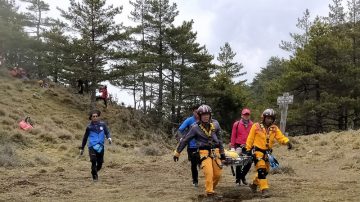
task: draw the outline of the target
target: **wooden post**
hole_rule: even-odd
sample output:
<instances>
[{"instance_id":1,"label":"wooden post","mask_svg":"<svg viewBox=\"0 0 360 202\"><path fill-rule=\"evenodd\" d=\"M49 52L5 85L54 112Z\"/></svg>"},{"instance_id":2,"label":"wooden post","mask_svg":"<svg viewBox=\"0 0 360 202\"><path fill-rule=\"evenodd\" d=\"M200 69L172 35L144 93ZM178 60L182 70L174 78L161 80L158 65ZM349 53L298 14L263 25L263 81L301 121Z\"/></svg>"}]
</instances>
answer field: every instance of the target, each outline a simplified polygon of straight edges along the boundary
<instances>
[{"instance_id":1,"label":"wooden post","mask_svg":"<svg viewBox=\"0 0 360 202\"><path fill-rule=\"evenodd\" d=\"M293 103L293 95L288 95L290 94L286 92L282 95L284 96L279 96L277 99L277 103L279 106L281 112L280 129L282 132L282 133L286 135L285 131L286 125L286 121L287 115L288 105Z\"/></svg>"}]
</instances>

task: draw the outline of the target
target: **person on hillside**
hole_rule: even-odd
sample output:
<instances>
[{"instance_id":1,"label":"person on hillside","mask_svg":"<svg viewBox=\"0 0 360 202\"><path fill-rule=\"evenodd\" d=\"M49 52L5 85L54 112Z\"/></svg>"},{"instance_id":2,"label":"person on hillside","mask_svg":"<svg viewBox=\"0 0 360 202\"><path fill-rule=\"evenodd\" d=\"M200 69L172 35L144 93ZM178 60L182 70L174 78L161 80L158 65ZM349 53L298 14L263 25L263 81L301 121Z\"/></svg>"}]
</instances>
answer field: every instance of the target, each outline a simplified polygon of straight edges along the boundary
<instances>
[{"instance_id":1,"label":"person on hillside","mask_svg":"<svg viewBox=\"0 0 360 202\"><path fill-rule=\"evenodd\" d=\"M84 81L82 79L78 79L77 82L78 85L77 85L79 88L78 94L79 92L79 94L83 94L84 90Z\"/></svg>"},{"instance_id":2,"label":"person on hillside","mask_svg":"<svg viewBox=\"0 0 360 202\"><path fill-rule=\"evenodd\" d=\"M100 91L101 95L101 96L96 97L96 101L98 101L100 99L104 101L105 107L106 109L107 107L107 103L108 95L107 86L105 85L102 87L101 87L99 91Z\"/></svg>"},{"instance_id":3,"label":"person on hillside","mask_svg":"<svg viewBox=\"0 0 360 202\"><path fill-rule=\"evenodd\" d=\"M238 151L239 155L241 152L243 147L245 147L248 136L253 123L250 119L250 110L246 108L244 108L241 112L241 119L233 124L231 138L231 150L234 151ZM251 167L251 163L249 163L243 166L236 166L236 184L240 185L242 181L243 185L247 185L246 176Z\"/></svg>"},{"instance_id":4,"label":"person on hillside","mask_svg":"<svg viewBox=\"0 0 360 202\"><path fill-rule=\"evenodd\" d=\"M266 109L262 114L262 120L260 123L256 123L251 127L249 135L243 152L251 156L253 150L254 159L257 172L252 183L249 185L251 189L254 193L257 191L257 187L259 187L263 197L270 197L268 181L266 178L270 168L270 165L268 155L271 154L273 145L276 139L280 144L287 145L288 149L292 149L292 145L287 137L282 133L278 127L274 124L276 117L275 111L272 109Z\"/></svg>"},{"instance_id":5,"label":"person on hillside","mask_svg":"<svg viewBox=\"0 0 360 202\"><path fill-rule=\"evenodd\" d=\"M106 137L110 145L112 142L109 130L107 126L104 122L100 121L100 117L101 113L99 110L92 110L89 114L89 120L92 120L87 127L85 133L83 137L82 144L80 148L80 155L83 155L85 145L88 144L88 147L91 164L91 173L94 181L98 181L98 172L102 167L104 156L104 141Z\"/></svg>"},{"instance_id":6,"label":"person on hillside","mask_svg":"<svg viewBox=\"0 0 360 202\"><path fill-rule=\"evenodd\" d=\"M195 124L192 125L190 131L181 139L179 144L177 148L174 152L173 158L175 162L179 160L179 156L182 151L191 140L195 138L199 150L201 167L204 173L205 177L205 192L208 197L216 197L214 190L220 179L222 172L222 160L225 160L225 156L223 144L221 138L220 140L221 129L218 122L210 116L213 114L211 108L207 105L201 105L197 110L199 121Z\"/></svg>"},{"instance_id":7,"label":"person on hillside","mask_svg":"<svg viewBox=\"0 0 360 202\"><path fill-rule=\"evenodd\" d=\"M199 163L200 158L199 155L197 144L195 139L191 139L188 144L187 147L188 159L191 163L191 167L192 179L193 186L198 187L198 171L197 167ZM177 133L178 135L177 139L179 139L184 136L186 132L188 132L191 126L199 120L199 118L197 112L198 106L193 106L192 109L193 114L184 121L180 126Z\"/></svg>"}]
</instances>

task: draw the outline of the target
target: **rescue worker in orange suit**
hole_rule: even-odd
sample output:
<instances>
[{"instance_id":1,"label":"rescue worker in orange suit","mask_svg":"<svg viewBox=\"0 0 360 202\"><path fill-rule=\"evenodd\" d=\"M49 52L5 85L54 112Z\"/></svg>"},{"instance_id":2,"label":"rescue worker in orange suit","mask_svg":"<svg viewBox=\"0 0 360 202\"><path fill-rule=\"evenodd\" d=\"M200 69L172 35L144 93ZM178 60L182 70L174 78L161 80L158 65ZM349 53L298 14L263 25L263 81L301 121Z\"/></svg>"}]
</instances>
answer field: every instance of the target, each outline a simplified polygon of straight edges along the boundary
<instances>
[{"instance_id":1,"label":"rescue worker in orange suit","mask_svg":"<svg viewBox=\"0 0 360 202\"><path fill-rule=\"evenodd\" d=\"M180 141L179 145L175 151L173 158L175 162L179 160L179 156L182 151L186 146L190 140L195 138L199 149L200 160L201 162L200 167L203 171L205 178L205 189L207 197L221 197L220 195L216 195L214 190L220 179L222 172L222 160L225 160L225 155L222 141L220 138L221 129L218 122L211 118L212 109L207 105L201 105L197 110L199 117L199 121L195 124L193 124L190 130Z\"/></svg>"},{"instance_id":2,"label":"rescue worker in orange suit","mask_svg":"<svg viewBox=\"0 0 360 202\"><path fill-rule=\"evenodd\" d=\"M288 138L282 133L278 127L274 124L276 117L275 111L272 109L266 109L262 114L262 122L253 124L246 142L246 146L243 152L249 155L254 154L254 160L257 172L254 178L253 183L249 185L254 194L259 186L262 196L266 198L270 196L269 189L268 181L266 177L270 169L270 164L268 159L267 154L271 154L273 145L275 140L283 145L287 145L289 150L292 148L292 144L290 143Z\"/></svg>"}]
</instances>

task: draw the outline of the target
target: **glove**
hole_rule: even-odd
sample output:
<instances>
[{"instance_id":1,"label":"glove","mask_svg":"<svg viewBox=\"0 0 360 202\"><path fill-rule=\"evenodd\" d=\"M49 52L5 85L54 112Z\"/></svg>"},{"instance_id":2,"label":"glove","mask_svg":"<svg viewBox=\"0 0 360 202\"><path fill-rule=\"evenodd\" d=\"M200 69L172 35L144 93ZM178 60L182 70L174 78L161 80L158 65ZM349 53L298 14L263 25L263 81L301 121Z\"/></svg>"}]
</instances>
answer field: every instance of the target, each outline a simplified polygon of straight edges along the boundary
<instances>
[{"instance_id":1,"label":"glove","mask_svg":"<svg viewBox=\"0 0 360 202\"><path fill-rule=\"evenodd\" d=\"M80 149L80 156L82 156L84 151L83 149Z\"/></svg>"},{"instance_id":2,"label":"glove","mask_svg":"<svg viewBox=\"0 0 360 202\"><path fill-rule=\"evenodd\" d=\"M109 144L112 144L112 140L113 139L109 138L108 139Z\"/></svg>"},{"instance_id":3,"label":"glove","mask_svg":"<svg viewBox=\"0 0 360 202\"><path fill-rule=\"evenodd\" d=\"M178 153L175 149L173 158L174 162L177 162L179 159L180 153Z\"/></svg>"},{"instance_id":4,"label":"glove","mask_svg":"<svg viewBox=\"0 0 360 202\"><path fill-rule=\"evenodd\" d=\"M287 144L288 150L291 150L293 146L292 145L289 141Z\"/></svg>"},{"instance_id":5,"label":"glove","mask_svg":"<svg viewBox=\"0 0 360 202\"><path fill-rule=\"evenodd\" d=\"M252 156L252 153L250 149L248 152L244 146L242 149L242 154L246 155L247 156Z\"/></svg>"},{"instance_id":6,"label":"glove","mask_svg":"<svg viewBox=\"0 0 360 202\"><path fill-rule=\"evenodd\" d=\"M220 154L220 160L226 160L226 157L224 153Z\"/></svg>"},{"instance_id":7,"label":"glove","mask_svg":"<svg viewBox=\"0 0 360 202\"><path fill-rule=\"evenodd\" d=\"M235 148L231 148L230 151L234 152L235 150Z\"/></svg>"}]
</instances>

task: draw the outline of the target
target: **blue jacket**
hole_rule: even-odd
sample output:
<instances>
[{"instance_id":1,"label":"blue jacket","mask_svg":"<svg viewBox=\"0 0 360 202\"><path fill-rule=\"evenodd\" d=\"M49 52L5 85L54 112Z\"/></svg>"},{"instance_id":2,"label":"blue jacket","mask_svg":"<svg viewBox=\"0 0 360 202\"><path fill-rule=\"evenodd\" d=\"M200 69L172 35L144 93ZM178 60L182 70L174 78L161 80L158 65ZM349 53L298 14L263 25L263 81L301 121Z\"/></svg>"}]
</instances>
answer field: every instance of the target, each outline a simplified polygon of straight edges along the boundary
<instances>
[{"instance_id":1,"label":"blue jacket","mask_svg":"<svg viewBox=\"0 0 360 202\"><path fill-rule=\"evenodd\" d=\"M188 132L191 127L195 122L196 124L196 120L195 116L190 116L192 117L188 117L180 126L179 129L178 129L183 136L184 138L185 132ZM194 149L198 148L197 143L195 139L194 137L193 140L192 138L188 144L188 148Z\"/></svg>"},{"instance_id":2,"label":"blue jacket","mask_svg":"<svg viewBox=\"0 0 360 202\"><path fill-rule=\"evenodd\" d=\"M88 146L89 148L95 146L93 145L99 144L103 146L105 137L108 138L110 138L110 133L108 129L108 128L104 122L92 122L87 126L83 139L82 144L82 148L83 150L88 140Z\"/></svg>"}]
</instances>

